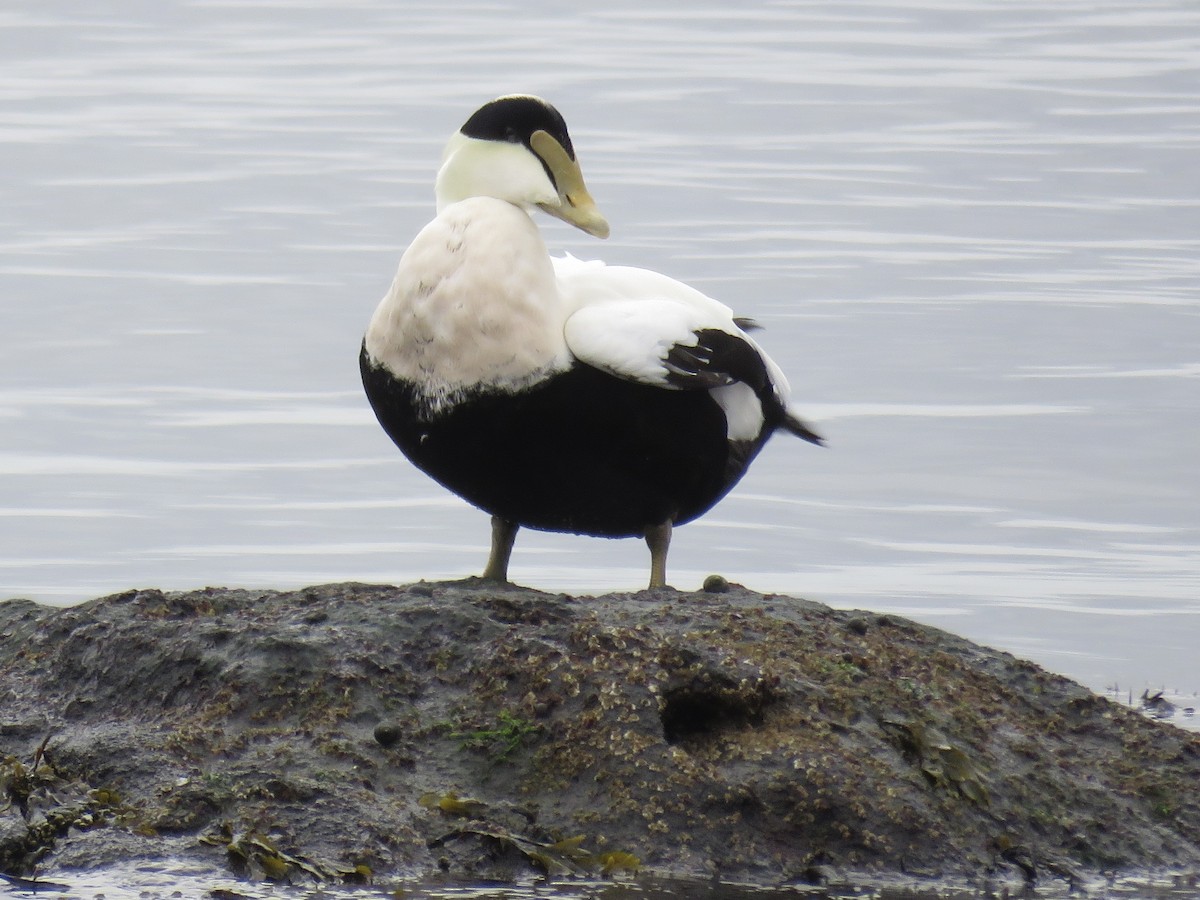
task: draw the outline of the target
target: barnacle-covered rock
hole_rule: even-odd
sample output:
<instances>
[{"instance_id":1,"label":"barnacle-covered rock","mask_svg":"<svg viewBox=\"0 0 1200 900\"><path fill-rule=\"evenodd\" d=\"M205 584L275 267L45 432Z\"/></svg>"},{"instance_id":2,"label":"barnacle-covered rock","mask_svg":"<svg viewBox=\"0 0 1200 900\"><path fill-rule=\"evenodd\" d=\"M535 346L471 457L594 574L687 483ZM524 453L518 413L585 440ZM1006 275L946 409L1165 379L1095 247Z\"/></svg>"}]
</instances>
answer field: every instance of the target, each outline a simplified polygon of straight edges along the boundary
<instances>
[{"instance_id":1,"label":"barnacle-covered rock","mask_svg":"<svg viewBox=\"0 0 1200 900\"><path fill-rule=\"evenodd\" d=\"M829 880L837 873L1075 877L1085 872L1200 866L1200 738L1110 702L1028 663L897 617L840 611L715 580L695 594L660 591L578 598L471 581L398 587L340 584L288 592L211 589L182 593L132 591L62 610L19 601L0 603L0 869L12 876L141 857L190 857L252 877L294 882L380 879L391 873L445 872L468 877L574 876L625 878L644 871L767 882Z\"/></svg>"}]
</instances>

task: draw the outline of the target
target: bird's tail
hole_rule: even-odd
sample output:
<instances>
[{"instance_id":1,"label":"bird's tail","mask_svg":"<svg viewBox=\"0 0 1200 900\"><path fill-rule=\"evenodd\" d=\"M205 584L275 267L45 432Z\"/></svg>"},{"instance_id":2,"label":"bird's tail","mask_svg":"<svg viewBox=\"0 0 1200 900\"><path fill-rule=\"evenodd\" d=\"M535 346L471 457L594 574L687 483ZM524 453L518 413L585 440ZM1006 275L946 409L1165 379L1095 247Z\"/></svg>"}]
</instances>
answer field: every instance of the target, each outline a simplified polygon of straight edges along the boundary
<instances>
[{"instance_id":1,"label":"bird's tail","mask_svg":"<svg viewBox=\"0 0 1200 900\"><path fill-rule=\"evenodd\" d=\"M825 442L822 436L817 433L795 413L791 409L786 409L780 427L797 436L809 442L819 446L824 446Z\"/></svg>"}]
</instances>

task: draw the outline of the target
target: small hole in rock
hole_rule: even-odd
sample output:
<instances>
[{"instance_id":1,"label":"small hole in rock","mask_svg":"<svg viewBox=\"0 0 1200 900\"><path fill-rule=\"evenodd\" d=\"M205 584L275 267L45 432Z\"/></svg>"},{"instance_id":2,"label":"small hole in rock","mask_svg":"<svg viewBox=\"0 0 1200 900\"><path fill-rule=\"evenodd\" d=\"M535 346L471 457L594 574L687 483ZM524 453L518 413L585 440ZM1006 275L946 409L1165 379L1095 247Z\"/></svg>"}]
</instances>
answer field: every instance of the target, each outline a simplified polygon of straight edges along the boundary
<instances>
[{"instance_id":1,"label":"small hole in rock","mask_svg":"<svg viewBox=\"0 0 1200 900\"><path fill-rule=\"evenodd\" d=\"M666 692L661 717L665 739L670 744L701 741L713 738L724 730L761 724L762 698L733 695L723 691L689 688L682 688Z\"/></svg>"}]
</instances>

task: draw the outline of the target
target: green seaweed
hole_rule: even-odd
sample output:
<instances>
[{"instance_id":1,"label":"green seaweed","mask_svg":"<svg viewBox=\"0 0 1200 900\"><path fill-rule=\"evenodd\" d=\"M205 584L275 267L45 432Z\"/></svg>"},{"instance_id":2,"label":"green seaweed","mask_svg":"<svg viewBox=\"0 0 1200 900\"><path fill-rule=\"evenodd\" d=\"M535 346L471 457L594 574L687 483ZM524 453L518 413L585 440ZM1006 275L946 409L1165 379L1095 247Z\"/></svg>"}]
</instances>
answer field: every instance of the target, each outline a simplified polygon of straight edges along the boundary
<instances>
[{"instance_id":1,"label":"green seaweed","mask_svg":"<svg viewBox=\"0 0 1200 900\"><path fill-rule=\"evenodd\" d=\"M465 731L451 731L450 737L459 741L461 748L484 751L494 763L509 761L514 752L522 746L530 736L538 732L541 728L506 710L503 710L498 714L495 727Z\"/></svg>"}]
</instances>

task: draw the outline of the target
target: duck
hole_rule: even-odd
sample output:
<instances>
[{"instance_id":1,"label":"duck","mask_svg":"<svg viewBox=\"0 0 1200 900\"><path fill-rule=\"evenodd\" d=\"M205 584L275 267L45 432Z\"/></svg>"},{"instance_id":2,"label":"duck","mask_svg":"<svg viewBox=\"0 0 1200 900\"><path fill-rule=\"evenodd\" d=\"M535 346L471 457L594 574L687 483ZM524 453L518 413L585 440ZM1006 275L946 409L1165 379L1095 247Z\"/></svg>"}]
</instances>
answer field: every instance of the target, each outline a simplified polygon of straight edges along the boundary
<instances>
[{"instance_id":1,"label":"duck","mask_svg":"<svg viewBox=\"0 0 1200 900\"><path fill-rule=\"evenodd\" d=\"M750 334L756 324L693 287L651 270L550 254L534 216L541 211L603 240L611 228L587 188L564 118L552 104L534 95L512 94L489 101L472 114L446 144L435 182L436 214L404 250L392 283L370 319L359 353L365 394L383 430L414 466L491 517L491 548L481 578L506 584L513 546L520 528L611 538L641 537L650 549L649 589L667 587L667 556L674 528L704 515L736 485L773 433L782 430L818 446L824 442L793 407L788 379Z\"/></svg>"}]
</instances>

